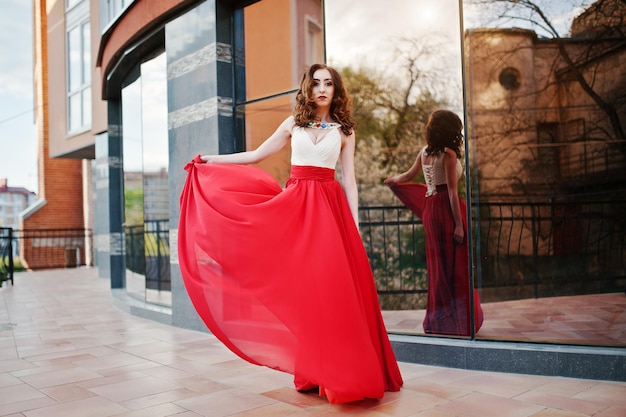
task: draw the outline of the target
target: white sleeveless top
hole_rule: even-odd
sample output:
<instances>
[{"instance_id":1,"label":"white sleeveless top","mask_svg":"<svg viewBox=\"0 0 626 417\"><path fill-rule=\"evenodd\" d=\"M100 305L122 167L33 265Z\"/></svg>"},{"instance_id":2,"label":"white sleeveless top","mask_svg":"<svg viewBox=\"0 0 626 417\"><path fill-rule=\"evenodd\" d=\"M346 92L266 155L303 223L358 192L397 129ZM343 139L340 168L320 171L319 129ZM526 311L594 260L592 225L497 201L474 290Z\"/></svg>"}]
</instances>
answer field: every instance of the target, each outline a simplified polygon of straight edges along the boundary
<instances>
[{"instance_id":1,"label":"white sleeveless top","mask_svg":"<svg viewBox=\"0 0 626 417\"><path fill-rule=\"evenodd\" d=\"M424 163L424 157L422 160L422 167L427 188L426 196L430 196L437 193L436 189L437 185L446 185L445 166L444 168L443 158L446 153L442 153L437 156L432 165L428 165ZM462 174L462 166L460 160L456 159L457 182Z\"/></svg>"},{"instance_id":2,"label":"white sleeveless top","mask_svg":"<svg viewBox=\"0 0 626 417\"><path fill-rule=\"evenodd\" d=\"M291 146L292 150L291 155L291 165L302 166L311 166L335 169L341 152L342 137L339 129L340 125L325 129L306 128L294 126L292 131ZM316 132L318 137L316 142L315 135Z\"/></svg>"}]
</instances>

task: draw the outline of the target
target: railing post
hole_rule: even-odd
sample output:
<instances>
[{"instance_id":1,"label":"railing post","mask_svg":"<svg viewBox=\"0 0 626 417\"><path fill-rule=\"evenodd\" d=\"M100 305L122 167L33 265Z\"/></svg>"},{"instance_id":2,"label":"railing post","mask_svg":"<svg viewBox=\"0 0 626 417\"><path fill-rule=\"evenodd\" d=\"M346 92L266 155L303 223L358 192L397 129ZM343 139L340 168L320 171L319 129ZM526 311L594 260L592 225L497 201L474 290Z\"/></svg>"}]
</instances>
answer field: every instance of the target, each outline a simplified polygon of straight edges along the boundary
<instances>
[{"instance_id":1,"label":"railing post","mask_svg":"<svg viewBox=\"0 0 626 417\"><path fill-rule=\"evenodd\" d=\"M9 241L8 248L8 279L10 279L11 283L11 285L14 285L14 277L13 279L14 271L13 248L13 230L12 228L8 230L8 237Z\"/></svg>"},{"instance_id":2,"label":"railing post","mask_svg":"<svg viewBox=\"0 0 626 417\"><path fill-rule=\"evenodd\" d=\"M534 271L534 296L536 300L538 297L538 283L539 279L538 266L538 242L539 238L536 225L535 208L535 204L531 202L530 204L531 212L532 248Z\"/></svg>"}]
</instances>

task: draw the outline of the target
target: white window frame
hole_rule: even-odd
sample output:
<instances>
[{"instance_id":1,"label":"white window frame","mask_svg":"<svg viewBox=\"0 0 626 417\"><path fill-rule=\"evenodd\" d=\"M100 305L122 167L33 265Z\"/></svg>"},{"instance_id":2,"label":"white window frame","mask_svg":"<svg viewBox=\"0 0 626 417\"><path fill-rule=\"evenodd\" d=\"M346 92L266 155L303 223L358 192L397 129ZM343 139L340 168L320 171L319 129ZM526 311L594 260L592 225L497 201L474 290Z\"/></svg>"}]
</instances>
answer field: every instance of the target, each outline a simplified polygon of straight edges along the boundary
<instances>
[{"instance_id":1,"label":"white window frame","mask_svg":"<svg viewBox=\"0 0 626 417\"><path fill-rule=\"evenodd\" d=\"M67 28L66 36L66 47L67 55L66 70L67 92L67 133L74 133L88 129L91 125L91 44L90 40L91 24L88 16L77 24ZM77 33L74 31L78 31L77 37L72 37ZM75 40L77 45L72 44ZM77 74L72 73L77 70Z\"/></svg>"}]
</instances>

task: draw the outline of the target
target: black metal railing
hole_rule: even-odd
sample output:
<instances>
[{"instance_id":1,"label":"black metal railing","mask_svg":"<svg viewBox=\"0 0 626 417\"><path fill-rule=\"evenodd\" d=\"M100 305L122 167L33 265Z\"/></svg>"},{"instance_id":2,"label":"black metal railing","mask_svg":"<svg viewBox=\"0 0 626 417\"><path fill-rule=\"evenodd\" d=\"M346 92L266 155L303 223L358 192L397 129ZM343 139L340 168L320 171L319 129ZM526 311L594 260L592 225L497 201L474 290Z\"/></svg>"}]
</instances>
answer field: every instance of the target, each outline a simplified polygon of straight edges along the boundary
<instances>
[{"instance_id":1,"label":"black metal railing","mask_svg":"<svg viewBox=\"0 0 626 417\"><path fill-rule=\"evenodd\" d=\"M140 275L145 276L146 284L146 289L163 290L167 291L171 290L170 264L169 229L169 220L146 220L143 225L129 226L125 226L126 251L125 256L126 268Z\"/></svg>"},{"instance_id":2,"label":"black metal railing","mask_svg":"<svg viewBox=\"0 0 626 417\"><path fill-rule=\"evenodd\" d=\"M482 205L476 210L475 227L479 233L480 244L473 247L478 270L478 285L485 289L498 289L490 292L497 300L532 297L536 298L623 290L626 271L626 201L490 203Z\"/></svg>"},{"instance_id":3,"label":"black metal railing","mask_svg":"<svg viewBox=\"0 0 626 417\"><path fill-rule=\"evenodd\" d=\"M548 202L482 203L473 208L473 238L481 243L472 245L476 283L483 291L485 301L562 296L593 293L623 291L626 277L626 201L583 202ZM423 224L404 207L381 206L360 208L361 233L375 277L383 308L423 308L425 300L423 296L428 290Z\"/></svg>"},{"instance_id":4,"label":"black metal railing","mask_svg":"<svg viewBox=\"0 0 626 417\"><path fill-rule=\"evenodd\" d=\"M480 203L472 208L473 255L476 283L483 291L483 300L487 301L623 291L626 279L626 201ZM374 274L383 309L423 308L428 287L423 223L404 206L360 207L361 234ZM19 241L19 255L29 269L54 268L83 265L92 240L91 231L83 229L61 230L14 230L2 228L0 232L0 277L12 279L14 244ZM169 221L147 221L145 225L126 227L126 268L146 276L146 289L170 290Z\"/></svg>"},{"instance_id":5,"label":"black metal railing","mask_svg":"<svg viewBox=\"0 0 626 417\"><path fill-rule=\"evenodd\" d=\"M88 229L25 229L13 231L13 236L18 245L19 256L23 265L31 270L52 268L75 267L85 265L91 257L92 239L92 231Z\"/></svg>"},{"instance_id":6,"label":"black metal railing","mask_svg":"<svg viewBox=\"0 0 626 417\"><path fill-rule=\"evenodd\" d=\"M2 286L5 281L9 283L9 280L13 286L14 265L13 254L13 232L12 228L6 228L2 227L0 230L0 286Z\"/></svg>"},{"instance_id":7,"label":"black metal railing","mask_svg":"<svg viewBox=\"0 0 626 417\"><path fill-rule=\"evenodd\" d=\"M361 236L368 255L375 278L377 288L383 309L394 309L421 308L425 306L428 283L427 279L424 232L421 220L413 215L405 206L368 206L359 208L360 226Z\"/></svg>"}]
</instances>

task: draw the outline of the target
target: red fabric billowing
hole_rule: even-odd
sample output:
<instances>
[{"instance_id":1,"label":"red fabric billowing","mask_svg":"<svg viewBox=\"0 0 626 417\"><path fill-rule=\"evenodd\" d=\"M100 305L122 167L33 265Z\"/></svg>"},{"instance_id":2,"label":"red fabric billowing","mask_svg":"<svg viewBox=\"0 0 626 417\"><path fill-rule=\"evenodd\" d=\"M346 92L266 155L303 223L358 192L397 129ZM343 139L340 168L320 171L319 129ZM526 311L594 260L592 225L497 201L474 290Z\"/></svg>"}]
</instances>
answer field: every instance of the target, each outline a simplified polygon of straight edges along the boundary
<instances>
[{"instance_id":1,"label":"red fabric billowing","mask_svg":"<svg viewBox=\"0 0 626 417\"><path fill-rule=\"evenodd\" d=\"M425 233L428 280L428 293L426 314L423 324L425 333L465 336L469 336L471 327L468 245L466 236L462 244L458 244L453 240L454 222L446 186L437 186L438 192L432 196L426 197L427 188L425 184L415 184L397 184L390 187L394 193L414 214L422 219ZM475 331L479 330L482 325L484 317L478 294L475 288L472 292L474 299L474 309ZM467 237L467 221L466 204L459 195L460 208Z\"/></svg>"},{"instance_id":2,"label":"red fabric billowing","mask_svg":"<svg viewBox=\"0 0 626 417\"><path fill-rule=\"evenodd\" d=\"M195 308L211 332L236 354L250 362L291 373L297 389L308 389L319 385L320 393L335 403L382 397L385 390L400 390L402 380L382 319L374 281L367 256L340 185L334 178L334 169L292 166L292 175L284 191L271 176L261 169L249 166L218 164L205 165L193 161L186 166L188 175L180 200L181 209L178 235L179 261L185 286Z\"/></svg>"}]
</instances>

